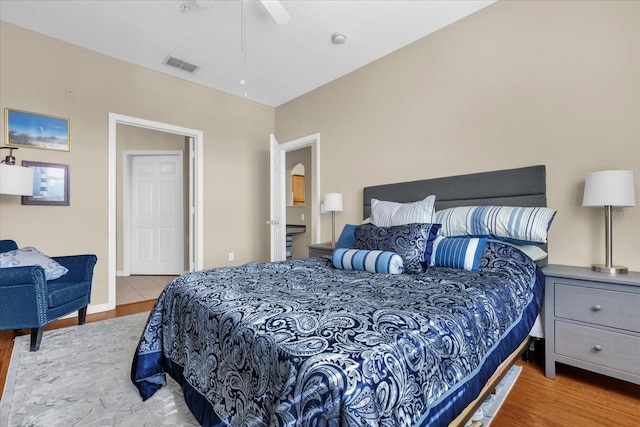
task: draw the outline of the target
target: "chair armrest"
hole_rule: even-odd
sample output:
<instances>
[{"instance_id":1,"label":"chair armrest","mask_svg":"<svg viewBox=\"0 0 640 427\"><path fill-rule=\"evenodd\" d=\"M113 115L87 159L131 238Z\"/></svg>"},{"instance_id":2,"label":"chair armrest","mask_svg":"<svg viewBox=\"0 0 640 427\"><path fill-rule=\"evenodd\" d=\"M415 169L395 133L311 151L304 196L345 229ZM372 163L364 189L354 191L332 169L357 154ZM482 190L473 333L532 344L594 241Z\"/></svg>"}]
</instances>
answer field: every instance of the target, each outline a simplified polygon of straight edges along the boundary
<instances>
[{"instance_id":1,"label":"chair armrest","mask_svg":"<svg viewBox=\"0 0 640 427\"><path fill-rule=\"evenodd\" d=\"M12 329L42 327L47 321L47 291L48 285L45 278L44 269L40 266L22 266L16 267L0 268L0 329Z\"/></svg>"},{"instance_id":2,"label":"chair armrest","mask_svg":"<svg viewBox=\"0 0 640 427\"><path fill-rule=\"evenodd\" d=\"M51 257L53 259L65 267L69 270L66 274L57 279L50 281L51 282L78 282L91 281L92 279L94 267L97 261L97 256L90 254L85 254L83 255L78 255Z\"/></svg>"},{"instance_id":3,"label":"chair armrest","mask_svg":"<svg viewBox=\"0 0 640 427\"><path fill-rule=\"evenodd\" d=\"M45 285L46 283L44 269L40 266L22 266L20 267L14 267L0 268L0 287L7 286L12 286L30 284L31 286L38 283Z\"/></svg>"}]
</instances>

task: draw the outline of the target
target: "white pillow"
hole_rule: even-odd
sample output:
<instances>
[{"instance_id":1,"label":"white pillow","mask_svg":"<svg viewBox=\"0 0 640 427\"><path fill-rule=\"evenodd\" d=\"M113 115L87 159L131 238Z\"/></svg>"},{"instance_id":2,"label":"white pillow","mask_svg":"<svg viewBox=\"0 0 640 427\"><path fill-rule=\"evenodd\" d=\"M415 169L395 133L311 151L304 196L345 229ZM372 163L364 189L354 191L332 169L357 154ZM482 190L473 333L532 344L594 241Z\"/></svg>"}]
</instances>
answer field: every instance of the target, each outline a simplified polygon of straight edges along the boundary
<instances>
[{"instance_id":1,"label":"white pillow","mask_svg":"<svg viewBox=\"0 0 640 427\"><path fill-rule=\"evenodd\" d=\"M411 203L401 203L386 201L381 201L377 199L371 199L371 222L377 226L381 227L385 227L418 223L432 223L435 215L435 196L431 195L422 200Z\"/></svg>"},{"instance_id":2,"label":"white pillow","mask_svg":"<svg viewBox=\"0 0 640 427\"><path fill-rule=\"evenodd\" d=\"M6 252L0 253L0 268L40 265L44 270L45 274L45 278L47 281L56 279L62 276L68 272L68 269L39 251L33 247L26 247Z\"/></svg>"},{"instance_id":3,"label":"white pillow","mask_svg":"<svg viewBox=\"0 0 640 427\"><path fill-rule=\"evenodd\" d=\"M540 246L532 245L520 245L502 241L499 242L509 245L514 247L525 253L528 257L534 261L540 261L548 256L547 252L543 250Z\"/></svg>"}]
</instances>

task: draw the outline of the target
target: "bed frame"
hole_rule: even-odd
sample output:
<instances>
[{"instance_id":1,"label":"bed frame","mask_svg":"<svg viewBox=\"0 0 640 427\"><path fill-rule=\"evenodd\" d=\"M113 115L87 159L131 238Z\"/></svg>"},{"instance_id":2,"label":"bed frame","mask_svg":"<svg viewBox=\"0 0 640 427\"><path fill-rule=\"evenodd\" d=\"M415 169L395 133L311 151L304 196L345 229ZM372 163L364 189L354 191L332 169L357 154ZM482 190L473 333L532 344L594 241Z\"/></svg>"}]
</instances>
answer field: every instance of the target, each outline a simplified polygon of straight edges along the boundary
<instances>
[{"instance_id":1,"label":"bed frame","mask_svg":"<svg viewBox=\"0 0 640 427\"><path fill-rule=\"evenodd\" d=\"M430 195L436 195L436 210L459 206L484 205L546 207L546 170L544 164L527 167L470 174L367 187L363 190L363 218L369 218L371 214L371 199L406 203L421 200ZM452 422L449 426L463 426L500 382L509 369L528 347L530 336L501 364L474 401ZM546 258L543 263L537 264L542 267L546 262Z\"/></svg>"}]
</instances>

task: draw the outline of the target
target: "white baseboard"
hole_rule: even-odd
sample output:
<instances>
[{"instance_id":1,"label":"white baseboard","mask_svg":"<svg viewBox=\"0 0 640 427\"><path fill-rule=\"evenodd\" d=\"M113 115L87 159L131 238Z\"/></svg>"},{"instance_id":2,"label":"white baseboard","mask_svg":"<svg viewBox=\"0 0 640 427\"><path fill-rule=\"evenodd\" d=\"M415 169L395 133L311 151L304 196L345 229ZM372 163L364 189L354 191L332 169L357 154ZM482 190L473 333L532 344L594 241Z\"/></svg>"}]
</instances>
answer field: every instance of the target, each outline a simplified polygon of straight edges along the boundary
<instances>
[{"instance_id":1,"label":"white baseboard","mask_svg":"<svg viewBox=\"0 0 640 427\"><path fill-rule=\"evenodd\" d=\"M102 303L104 304L90 304L87 308L87 314L91 314L98 313L115 309L115 305L111 305L107 303ZM75 311L63 317L60 318L63 319L72 318L77 317L78 313L79 312Z\"/></svg>"}]
</instances>

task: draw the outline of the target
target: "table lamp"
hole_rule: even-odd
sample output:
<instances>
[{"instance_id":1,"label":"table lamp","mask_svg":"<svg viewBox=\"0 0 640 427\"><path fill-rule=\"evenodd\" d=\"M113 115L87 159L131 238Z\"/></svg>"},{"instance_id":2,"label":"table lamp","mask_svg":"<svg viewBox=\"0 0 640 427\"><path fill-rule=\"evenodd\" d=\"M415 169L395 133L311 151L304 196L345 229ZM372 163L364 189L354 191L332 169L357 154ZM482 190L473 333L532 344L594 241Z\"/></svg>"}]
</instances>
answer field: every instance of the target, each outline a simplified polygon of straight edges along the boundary
<instances>
[{"instance_id":1,"label":"table lamp","mask_svg":"<svg viewBox=\"0 0 640 427\"><path fill-rule=\"evenodd\" d=\"M15 195L33 195L33 190L34 172L31 168L15 165L15 158L13 155L13 151L18 149L15 147L0 147L0 149L9 149L10 153L0 164L0 194Z\"/></svg>"},{"instance_id":2,"label":"table lamp","mask_svg":"<svg viewBox=\"0 0 640 427\"><path fill-rule=\"evenodd\" d=\"M627 170L607 170L603 171L593 172L586 175L583 202L583 206L587 207L598 206L604 206L605 232L605 264L592 264L592 270L611 274L628 273L628 268L623 266L613 265L612 256L613 248L612 225L612 207L628 207L635 206L634 182L633 171Z\"/></svg>"},{"instance_id":3,"label":"table lamp","mask_svg":"<svg viewBox=\"0 0 640 427\"><path fill-rule=\"evenodd\" d=\"M324 199L324 212L332 212L332 239L331 244L335 245L336 241L335 236L335 212L343 211L342 193L326 193Z\"/></svg>"}]
</instances>

